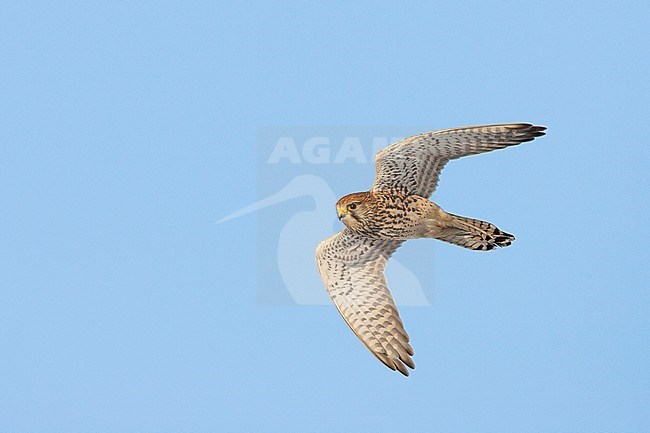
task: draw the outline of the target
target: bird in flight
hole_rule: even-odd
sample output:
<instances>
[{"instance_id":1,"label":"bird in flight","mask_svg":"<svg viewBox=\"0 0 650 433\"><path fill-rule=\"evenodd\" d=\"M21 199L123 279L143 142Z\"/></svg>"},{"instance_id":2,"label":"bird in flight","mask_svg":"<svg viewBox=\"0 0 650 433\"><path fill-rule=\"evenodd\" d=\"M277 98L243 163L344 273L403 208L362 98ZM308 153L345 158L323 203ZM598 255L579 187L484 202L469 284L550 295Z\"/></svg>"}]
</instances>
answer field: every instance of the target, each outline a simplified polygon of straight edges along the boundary
<instances>
[{"instance_id":1,"label":"bird in flight","mask_svg":"<svg viewBox=\"0 0 650 433\"><path fill-rule=\"evenodd\" d=\"M414 352L385 279L384 269L389 258L405 240L419 238L433 238L473 250L485 251L508 246L513 242L514 236L499 229L491 223L448 213L428 199L436 188L441 170L450 160L520 144L544 135L545 127L522 123L462 127L429 132L404 139L381 150L375 157L376 173L374 183L369 191L349 194L341 198L336 204L338 216L345 226L341 231L320 243L316 250L316 263L323 282L338 311L355 334L377 358L389 368L408 376L410 370L416 368L412 359Z\"/></svg>"}]
</instances>

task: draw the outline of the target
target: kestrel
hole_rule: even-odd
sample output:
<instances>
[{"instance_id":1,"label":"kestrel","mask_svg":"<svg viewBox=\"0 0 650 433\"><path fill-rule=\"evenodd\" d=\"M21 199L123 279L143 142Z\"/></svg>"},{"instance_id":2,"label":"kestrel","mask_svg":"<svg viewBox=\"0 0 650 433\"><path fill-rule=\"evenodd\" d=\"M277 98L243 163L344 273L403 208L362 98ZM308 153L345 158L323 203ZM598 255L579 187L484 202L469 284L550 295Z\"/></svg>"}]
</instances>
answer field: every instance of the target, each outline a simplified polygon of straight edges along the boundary
<instances>
[{"instance_id":1,"label":"kestrel","mask_svg":"<svg viewBox=\"0 0 650 433\"><path fill-rule=\"evenodd\" d=\"M345 226L340 232L320 243L316 250L316 261L323 282L336 307L350 328L375 356L389 368L408 376L409 370L405 367L416 368L412 359L414 352L389 289L383 272L389 258L406 239L433 238L471 249L484 251L510 245L515 236L502 231L491 223L448 213L428 199L436 188L441 170L450 160L520 144L544 135L545 127L522 123L463 127L430 132L404 139L389 146L378 153L375 158L376 176L370 191L347 194L336 203L338 216Z\"/></svg>"}]
</instances>

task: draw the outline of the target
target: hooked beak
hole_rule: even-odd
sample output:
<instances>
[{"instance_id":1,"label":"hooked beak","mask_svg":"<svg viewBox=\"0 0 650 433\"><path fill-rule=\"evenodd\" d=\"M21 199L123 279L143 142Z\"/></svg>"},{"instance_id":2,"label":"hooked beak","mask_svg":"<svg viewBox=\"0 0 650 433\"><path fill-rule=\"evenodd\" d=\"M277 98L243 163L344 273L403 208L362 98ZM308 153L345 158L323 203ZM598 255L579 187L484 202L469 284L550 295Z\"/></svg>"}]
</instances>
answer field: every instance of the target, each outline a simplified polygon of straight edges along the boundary
<instances>
[{"instance_id":1,"label":"hooked beak","mask_svg":"<svg viewBox=\"0 0 650 433\"><path fill-rule=\"evenodd\" d=\"M339 212L337 212L337 216L340 221L343 218L344 214Z\"/></svg>"}]
</instances>

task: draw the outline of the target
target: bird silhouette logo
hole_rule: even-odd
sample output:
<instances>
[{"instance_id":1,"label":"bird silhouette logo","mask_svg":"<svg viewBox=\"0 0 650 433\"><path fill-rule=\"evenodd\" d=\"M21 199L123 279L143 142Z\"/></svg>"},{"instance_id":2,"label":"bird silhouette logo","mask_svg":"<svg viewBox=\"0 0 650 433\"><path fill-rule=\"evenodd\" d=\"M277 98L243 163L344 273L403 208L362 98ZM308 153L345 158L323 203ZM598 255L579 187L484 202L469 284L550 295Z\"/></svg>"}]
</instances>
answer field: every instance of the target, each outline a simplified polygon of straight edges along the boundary
<instances>
[{"instance_id":1,"label":"bird silhouette logo","mask_svg":"<svg viewBox=\"0 0 650 433\"><path fill-rule=\"evenodd\" d=\"M309 197L314 205L311 209L298 210L279 226L277 246L274 257L266 258L274 261L286 290L295 304L302 305L330 305L331 301L327 293L323 290L318 273L314 265L313 251L316 245L323 239L335 233L335 227L338 222L336 212L332 211L337 198L329 184L320 176L309 174L302 174L294 177L276 192L242 208L220 219L216 224L222 224L252 213L268 212L268 208L279 206L295 199ZM408 306L428 306L430 303L417 276L397 259L392 259L386 271L392 281L398 282L393 293L398 304Z\"/></svg>"}]
</instances>

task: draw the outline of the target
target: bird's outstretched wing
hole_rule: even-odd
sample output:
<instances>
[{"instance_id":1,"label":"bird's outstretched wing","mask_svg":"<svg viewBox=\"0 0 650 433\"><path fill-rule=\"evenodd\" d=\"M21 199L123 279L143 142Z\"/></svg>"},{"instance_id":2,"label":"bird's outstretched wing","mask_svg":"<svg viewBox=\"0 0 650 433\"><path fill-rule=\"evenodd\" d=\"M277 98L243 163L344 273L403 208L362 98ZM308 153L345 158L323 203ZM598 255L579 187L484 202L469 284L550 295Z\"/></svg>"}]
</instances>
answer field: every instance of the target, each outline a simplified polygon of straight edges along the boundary
<instances>
[{"instance_id":1,"label":"bird's outstretched wing","mask_svg":"<svg viewBox=\"0 0 650 433\"><path fill-rule=\"evenodd\" d=\"M449 160L456 159L464 156L487 152L529 141L545 134L545 127L522 123L462 127L429 132L404 139L389 146L378 153L375 159L376 175L372 191L394 191L406 194L413 194L428 198L437 186L440 172Z\"/></svg>"},{"instance_id":2,"label":"bird's outstretched wing","mask_svg":"<svg viewBox=\"0 0 650 433\"><path fill-rule=\"evenodd\" d=\"M316 262L326 288L338 310L352 330L376 357L388 367L408 376L407 366L411 368L415 367L410 356L414 353L395 304L387 285L383 271L389 258L404 241L372 239L360 236L346 228L340 232L320 243L316 250Z\"/></svg>"}]
</instances>

